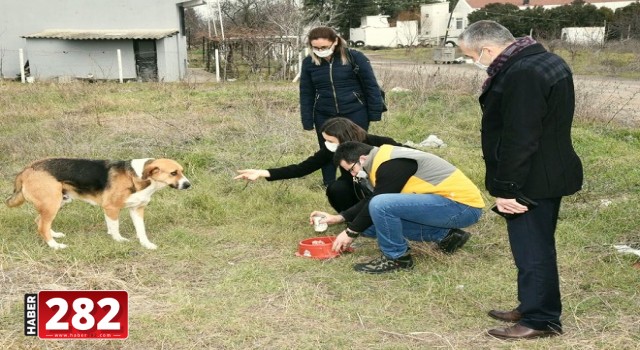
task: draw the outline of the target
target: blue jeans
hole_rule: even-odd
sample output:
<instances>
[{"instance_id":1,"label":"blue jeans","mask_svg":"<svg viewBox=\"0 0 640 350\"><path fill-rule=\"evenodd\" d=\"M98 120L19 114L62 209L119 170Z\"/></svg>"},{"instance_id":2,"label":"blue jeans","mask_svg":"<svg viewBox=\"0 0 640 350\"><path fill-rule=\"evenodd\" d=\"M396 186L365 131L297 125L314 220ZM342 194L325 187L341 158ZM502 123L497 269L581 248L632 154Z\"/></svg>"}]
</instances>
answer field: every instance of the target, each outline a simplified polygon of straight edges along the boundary
<instances>
[{"instance_id":1,"label":"blue jeans","mask_svg":"<svg viewBox=\"0 0 640 350\"><path fill-rule=\"evenodd\" d=\"M482 214L482 209L468 206L435 194L392 194L381 194L372 198L369 204L369 212L374 224L361 234L367 237L377 238L379 247L385 256L395 260L405 254L408 249L408 240L417 241L425 241L440 242L446 235L450 229L467 227L477 222Z\"/></svg>"}]
</instances>

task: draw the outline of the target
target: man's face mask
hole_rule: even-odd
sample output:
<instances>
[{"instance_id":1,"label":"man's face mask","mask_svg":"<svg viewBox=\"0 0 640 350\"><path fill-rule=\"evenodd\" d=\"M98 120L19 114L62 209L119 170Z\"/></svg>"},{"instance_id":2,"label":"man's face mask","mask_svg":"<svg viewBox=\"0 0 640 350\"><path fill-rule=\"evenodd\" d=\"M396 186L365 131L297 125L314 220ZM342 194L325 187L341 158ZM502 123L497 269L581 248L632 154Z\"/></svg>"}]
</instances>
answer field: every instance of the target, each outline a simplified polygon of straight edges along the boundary
<instances>
[{"instance_id":1,"label":"man's face mask","mask_svg":"<svg viewBox=\"0 0 640 350\"><path fill-rule=\"evenodd\" d=\"M361 161L357 161L346 171L352 174L356 165L360 165L360 169L356 174L354 177L356 178L365 179L369 177L362 167L362 164L359 162Z\"/></svg>"},{"instance_id":2,"label":"man's face mask","mask_svg":"<svg viewBox=\"0 0 640 350\"><path fill-rule=\"evenodd\" d=\"M473 62L474 65L481 69L486 71L489 67L490 66L480 63L480 59L481 60L484 50L485 49L481 49L479 56L477 60Z\"/></svg>"},{"instance_id":3,"label":"man's face mask","mask_svg":"<svg viewBox=\"0 0 640 350\"><path fill-rule=\"evenodd\" d=\"M325 141L325 147L330 151L335 153L338 147L338 144L329 142L330 141Z\"/></svg>"},{"instance_id":4,"label":"man's face mask","mask_svg":"<svg viewBox=\"0 0 640 350\"><path fill-rule=\"evenodd\" d=\"M355 176L356 177L360 179L367 179L368 177L368 176L367 172L363 169L362 165L363 164L358 161L358 164L360 164L360 169Z\"/></svg>"}]
</instances>

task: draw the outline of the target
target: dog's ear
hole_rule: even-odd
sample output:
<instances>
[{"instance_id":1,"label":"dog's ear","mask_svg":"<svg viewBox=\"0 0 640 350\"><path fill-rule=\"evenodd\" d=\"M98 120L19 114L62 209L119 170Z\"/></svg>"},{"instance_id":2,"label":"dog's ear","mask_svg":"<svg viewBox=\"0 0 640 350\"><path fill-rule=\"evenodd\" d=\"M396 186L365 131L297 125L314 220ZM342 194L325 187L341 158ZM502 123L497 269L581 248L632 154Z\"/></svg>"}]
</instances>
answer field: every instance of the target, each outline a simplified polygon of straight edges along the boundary
<instances>
[{"instance_id":1,"label":"dog's ear","mask_svg":"<svg viewBox=\"0 0 640 350\"><path fill-rule=\"evenodd\" d=\"M151 176L159 171L159 167L149 164L149 165L144 168L142 176L142 179L145 180Z\"/></svg>"}]
</instances>

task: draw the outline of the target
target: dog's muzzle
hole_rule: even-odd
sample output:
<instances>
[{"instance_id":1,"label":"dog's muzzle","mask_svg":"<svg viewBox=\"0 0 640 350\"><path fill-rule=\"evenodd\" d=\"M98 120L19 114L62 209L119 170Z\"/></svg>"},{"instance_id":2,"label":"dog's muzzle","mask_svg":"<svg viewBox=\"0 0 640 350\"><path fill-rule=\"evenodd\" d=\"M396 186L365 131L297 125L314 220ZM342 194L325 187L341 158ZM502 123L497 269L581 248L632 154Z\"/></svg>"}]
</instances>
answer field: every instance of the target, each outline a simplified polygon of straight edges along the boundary
<instances>
[{"instance_id":1,"label":"dog's muzzle","mask_svg":"<svg viewBox=\"0 0 640 350\"><path fill-rule=\"evenodd\" d=\"M178 184L171 184L170 186L176 189L178 189L182 190L187 189L191 187L191 184L185 177L178 182Z\"/></svg>"}]
</instances>

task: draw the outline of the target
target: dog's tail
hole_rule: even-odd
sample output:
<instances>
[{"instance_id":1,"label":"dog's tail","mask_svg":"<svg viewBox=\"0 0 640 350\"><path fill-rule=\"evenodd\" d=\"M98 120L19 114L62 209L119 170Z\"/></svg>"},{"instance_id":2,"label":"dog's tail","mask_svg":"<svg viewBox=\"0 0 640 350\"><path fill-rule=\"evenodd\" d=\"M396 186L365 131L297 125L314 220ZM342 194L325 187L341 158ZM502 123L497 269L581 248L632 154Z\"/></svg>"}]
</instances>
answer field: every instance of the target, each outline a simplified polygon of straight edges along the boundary
<instances>
[{"instance_id":1,"label":"dog's tail","mask_svg":"<svg viewBox=\"0 0 640 350\"><path fill-rule=\"evenodd\" d=\"M14 187L14 191L12 195L8 198L7 198L5 202L8 207L16 207L22 205L25 201L24 194L23 196L22 189L22 173L16 177Z\"/></svg>"}]
</instances>

